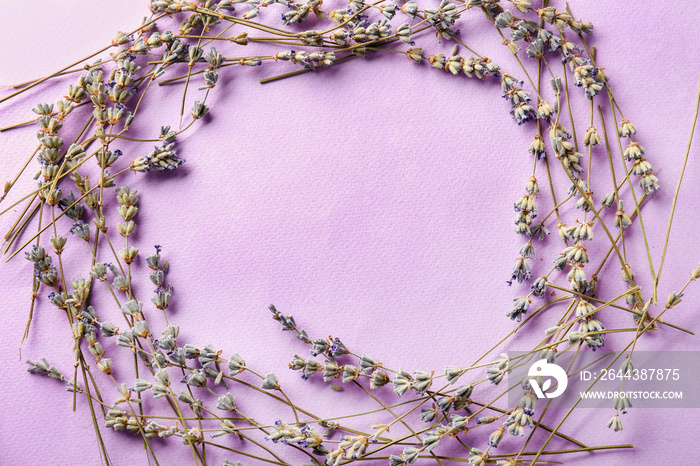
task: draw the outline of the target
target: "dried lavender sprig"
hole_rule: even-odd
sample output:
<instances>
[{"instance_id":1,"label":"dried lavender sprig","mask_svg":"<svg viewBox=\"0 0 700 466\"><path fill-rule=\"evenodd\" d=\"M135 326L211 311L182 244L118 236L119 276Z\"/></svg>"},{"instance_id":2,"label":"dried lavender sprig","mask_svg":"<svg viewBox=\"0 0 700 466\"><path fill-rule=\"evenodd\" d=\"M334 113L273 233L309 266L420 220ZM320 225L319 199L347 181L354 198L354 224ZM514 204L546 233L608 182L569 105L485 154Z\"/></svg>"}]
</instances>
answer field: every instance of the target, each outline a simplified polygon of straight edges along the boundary
<instances>
[{"instance_id":1,"label":"dried lavender sprig","mask_svg":"<svg viewBox=\"0 0 700 466\"><path fill-rule=\"evenodd\" d=\"M296 330L296 324L294 321L294 319L288 316L285 316L278 311L272 305L270 309L272 311L274 319L282 322L283 329L290 330ZM304 363L303 359L299 357L295 357L296 362L294 361L290 363L290 367L296 369L303 368L298 363L298 362ZM376 367L376 363L373 363L373 359L363 355L362 358L363 361L368 361L372 364L368 367ZM325 351L327 351L331 348L328 348L328 344L321 345L322 342L318 341L317 344L323 346L318 349ZM302 340L309 340L305 332L301 331L300 330L299 334ZM338 454L342 457L339 450L337 450L334 455L329 456L331 459L339 457ZM395 422L399 420L405 416L405 415L400 418L393 422ZM490 402L488 405L484 405L484 410L486 406L490 406ZM388 424L385 428L387 428L392 424ZM345 354L345 349L341 353ZM470 396L467 393L465 396L466 397ZM448 367L447 371L452 370ZM410 377L407 373L406 377ZM400 372L401 377L405 377L401 374ZM344 349L344 345L341 345ZM412 409L409 413L413 411ZM502 371L498 373L502 373ZM471 390L468 391L471 392Z\"/></svg>"}]
</instances>

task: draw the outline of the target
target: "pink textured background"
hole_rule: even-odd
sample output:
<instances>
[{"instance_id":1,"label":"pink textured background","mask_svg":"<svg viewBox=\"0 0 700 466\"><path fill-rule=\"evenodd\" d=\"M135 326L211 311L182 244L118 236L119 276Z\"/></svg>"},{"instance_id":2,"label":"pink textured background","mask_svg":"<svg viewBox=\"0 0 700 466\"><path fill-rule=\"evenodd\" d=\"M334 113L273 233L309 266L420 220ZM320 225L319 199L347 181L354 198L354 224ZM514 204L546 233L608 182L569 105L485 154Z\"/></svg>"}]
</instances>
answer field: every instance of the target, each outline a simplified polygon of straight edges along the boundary
<instances>
[{"instance_id":1,"label":"pink textured background","mask_svg":"<svg viewBox=\"0 0 700 466\"><path fill-rule=\"evenodd\" d=\"M374 405L351 389L340 395L317 383L305 384L285 366L295 352L305 354L306 348L277 328L265 308L272 302L314 336L337 335L352 349L373 355L390 367L441 371L445 364L466 365L514 326L504 315L520 287L504 285L521 241L512 231L512 204L521 194L532 164L526 151L534 126L519 128L511 121L497 85L448 76L393 55L345 64L333 70L263 86L257 80L278 73L274 65L241 70L211 93L212 111L206 123L181 137L180 153L189 161L175 175L122 178L142 193L136 240L144 254L159 243L172 266L170 281L176 287L172 320L182 326L182 339L202 346L210 342L230 353L236 350L259 371L275 371L289 391L319 415L352 411L346 397ZM696 90L700 52L691 44L700 7L696 1L684 0L667 9L654 2L598 2L571 1L574 14L594 22L599 61L611 76L620 105L637 128L664 187L644 212L652 242L660 245L689 130ZM1 382L0 464L99 464L88 412L71 413L72 399L59 384L26 374L17 350L25 322L30 286L30 265L18 257L18 264L0 266L3 324L0 328ZM45 75L109 42L117 30L133 30L148 12L143 0L120 1L33 2L31 11L17 2L3 6L1 85ZM634 451L568 456L568 464L655 464L662 456L669 464L693 464L700 452L696 439L698 410L633 410L624 418L626 430L614 435L604 426L613 409L577 412L563 429L589 444L635 443ZM694 246L700 165L694 148L681 195L659 297L680 286L700 258ZM69 373L71 337L62 316L41 298L22 357L47 358ZM521 74L481 15L468 13L462 39L517 75ZM37 144L31 129L0 133L0 182L11 178ZM0 108L0 127L32 118L31 105L61 96L69 80L60 80ZM152 121L142 135L150 138L161 124L177 125L179 86L160 92L172 98L144 108L141 121ZM700 351L699 339L667 329L645 339L638 348ZM146 456L132 438L104 431L115 464L144 464ZM668 320L696 331L700 290L690 287L682 306L668 315ZM266 423L292 414L275 405L273 415L262 398L243 405ZM176 464L189 458L185 446L158 449L162 464ZM534 274L543 274L560 243L552 240L543 265L536 264ZM526 349L539 335L519 335L512 349ZM630 249L641 276L646 263L640 248ZM499 450L510 451L521 443L508 438ZM631 321L626 317L604 317L606 323ZM611 350L624 340L608 337ZM32 186L25 178L15 194ZM64 221L59 227L65 235L70 225ZM11 218L1 218L3 233ZM620 286L602 284L611 293ZM657 263L661 248L652 249Z\"/></svg>"}]
</instances>

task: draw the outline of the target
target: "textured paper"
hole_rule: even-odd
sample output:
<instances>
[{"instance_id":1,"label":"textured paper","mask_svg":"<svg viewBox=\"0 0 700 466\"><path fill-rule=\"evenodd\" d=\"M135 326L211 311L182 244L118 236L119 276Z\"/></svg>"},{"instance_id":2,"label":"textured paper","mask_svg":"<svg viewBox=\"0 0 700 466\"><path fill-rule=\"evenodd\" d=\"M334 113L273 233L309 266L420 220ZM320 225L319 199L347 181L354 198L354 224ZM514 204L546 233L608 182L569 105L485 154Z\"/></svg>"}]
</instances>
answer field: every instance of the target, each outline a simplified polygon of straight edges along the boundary
<instances>
[{"instance_id":1,"label":"textured paper","mask_svg":"<svg viewBox=\"0 0 700 466\"><path fill-rule=\"evenodd\" d=\"M353 351L368 353L392 368L441 371L446 364L468 365L515 325L504 316L513 297L527 292L524 286L505 285L522 240L512 232L513 201L521 195L532 165L526 150L535 130L532 125L517 127L509 115L498 84L452 77L393 55L346 63L331 70L261 86L257 80L282 72L274 64L223 75L210 98L212 110L205 122L182 136L178 151L188 162L176 173L121 178L142 193L135 241L144 254L159 243L171 264L170 282L175 286L171 319L182 326L181 340L202 346L211 342L226 353L239 352L256 370L275 372L298 403L323 416L353 412L360 403L369 410L379 406L355 389L336 394L318 381L305 382L285 367L295 352L306 355L307 349L270 319L266 306L273 303L313 336L338 335ZM610 76L620 105L639 130L639 139L658 168L662 189L644 211L654 259L658 264L671 200L690 129L700 54L692 44L700 7L690 0L669 7L653 2L571 1L574 13L596 24L591 43L598 47L598 60ZM0 268L3 324L0 328L0 352L3 356L0 438L0 464L100 464L85 400L78 400L79 413L72 413L72 398L59 383L27 374L17 351L28 313L31 265L20 256ZM145 0L117 2L34 2L31 10L19 4L6 5L0 84L7 85L46 75L110 42L116 31L134 29L148 12ZM635 450L567 456L567 465L655 464L661 454L672 464L692 463L698 455L695 410L633 410L623 418L625 430L614 435L605 425L613 409L576 411L561 430L590 445L633 442ZM662 299L682 285L700 257L693 246L698 223L696 214L700 165L696 146L692 152L681 194L660 291ZM50 307L42 291L22 359L44 357L71 374L71 335L60 312ZM462 39L516 76L522 75L497 35L479 14L468 12ZM37 145L33 128L0 133L0 180L11 179ZM181 86L173 86L143 108L141 137L153 137L161 124L178 125ZM31 106L62 96L70 80L64 78L2 106L0 126L34 118ZM145 464L146 456L137 437L102 430L115 465ZM244 411L265 422L293 418L289 410L234 386L230 388ZM639 341L639 349L700 350L697 338L666 328ZM696 330L700 290L691 285L682 305L667 314L668 321ZM155 442L161 464L186 464L190 453L178 443ZM547 250L540 247L533 274L545 274L561 243L551 237ZM637 225L630 235L636 242L628 251L640 273L646 265ZM527 349L543 334L522 332L513 339L513 350ZM85 264L88 252L77 241L69 242L70 263ZM609 296L621 288L613 260L604 269L616 278L600 286ZM631 322L629 316L610 312L600 318L610 327ZM523 440L506 438L497 452L517 451ZM606 175L592 182L597 196L610 186ZM97 301L99 315L114 313L112 302ZM610 335L607 346L614 350L628 339ZM534 322L532 332L546 328L550 314ZM25 177L14 194L31 189L33 182ZM142 280L137 289L145 299L151 287ZM69 222L59 222L59 232L68 236ZM108 401L117 396L103 381ZM555 440L551 448L568 448L570 444ZM187 108L198 94L191 85ZM577 95L578 114L588 114ZM213 464L231 456L212 454ZM5 230L12 220L4 215L0 223ZM557 176L560 193L569 184ZM118 374L128 381L133 375L125 369ZM142 260L134 268L145 279ZM545 193L539 208L549 211ZM581 135L588 122L582 120L577 127ZM604 152L594 154L604 164Z\"/></svg>"}]
</instances>

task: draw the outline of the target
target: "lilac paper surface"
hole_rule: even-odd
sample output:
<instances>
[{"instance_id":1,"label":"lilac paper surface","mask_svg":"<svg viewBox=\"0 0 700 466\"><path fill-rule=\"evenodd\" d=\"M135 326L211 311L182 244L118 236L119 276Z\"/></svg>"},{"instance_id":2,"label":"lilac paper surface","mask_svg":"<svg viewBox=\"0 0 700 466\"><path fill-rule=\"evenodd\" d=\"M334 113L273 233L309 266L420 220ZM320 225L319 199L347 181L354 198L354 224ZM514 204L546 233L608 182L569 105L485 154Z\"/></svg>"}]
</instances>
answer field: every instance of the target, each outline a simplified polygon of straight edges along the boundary
<instances>
[{"instance_id":1,"label":"lilac paper surface","mask_svg":"<svg viewBox=\"0 0 700 466\"><path fill-rule=\"evenodd\" d=\"M213 343L228 353L239 352L251 366L276 373L298 403L324 416L353 412L351 398L374 410L369 398L352 390L336 394L320 383L305 383L285 366L293 354L308 350L271 320L265 307L272 302L314 336L339 335L348 346L375 356L391 367L441 371L446 364L467 365L514 326L504 315L524 287L505 285L522 239L512 232L513 201L521 195L532 165L526 150L535 128L515 126L496 83L454 78L390 54L263 86L257 80L280 72L273 66L244 69L224 79L211 95L212 111L206 122L181 137L180 152L188 161L175 175L124 178L142 193L136 241L146 255L153 244L161 244L172 267L170 278L175 290L172 321L182 326L181 338L199 345ZM670 206L693 115L700 52L692 46L700 5L689 0L664 8L653 2L571 1L573 13L596 24L591 43L598 47L598 61L611 77L620 106L639 130L639 139L658 168L662 189L644 211L655 264L659 260ZM4 323L0 328L0 353L3 357L0 439L0 464L100 464L85 403L73 414L71 397L60 384L27 374L17 351L27 316L32 267L20 257L0 267ZM4 6L7 25L0 33L4 48L0 84L11 84L45 75L109 43L117 30L133 30L149 12L145 1L118 2L34 2L32 11L17 4ZM575 412L561 430L590 445L633 443L634 450L566 456L567 465L654 464L663 453L671 464L692 464L700 452L695 438L697 410L633 410L624 417L625 430L614 435L604 426L613 409ZM700 256L692 247L697 229L697 205L700 164L697 146L693 147L678 205L659 297L681 287ZM22 358L47 358L66 372L72 372L70 350L72 339L64 318L40 296ZM0 181L11 179L37 145L32 128L0 133ZM482 16L468 14L462 39L516 75L516 65ZM2 107L0 126L33 118L32 105L62 96L69 80L57 80ZM142 121L152 122L138 135L152 138L161 124L178 125L181 87L160 93L167 97L143 108ZM144 464L147 459L137 439L102 429L115 464ZM666 328L639 341L639 349L700 350L698 338ZM700 290L691 286L682 305L668 314L668 320L695 331ZM266 423L292 415L281 406L268 406L265 397L253 398L243 405ZM186 447L158 448L162 465L188 462ZM629 251L638 271L647 266L637 226L636 247ZM522 350L540 339L541 333L516 335L512 349ZM534 274L545 274L558 243L535 266ZM628 315L609 315L605 323L631 322ZM613 349L627 341L610 334L606 348ZM520 441L506 439L500 451L519 449ZM600 285L610 294L621 286L613 282ZM25 178L15 192L27 191L33 184ZM59 233L68 235L69 222L59 223ZM10 226L10 217L1 218L3 231ZM557 176L560 192L569 184ZM145 263L134 267L144 277Z\"/></svg>"}]
</instances>

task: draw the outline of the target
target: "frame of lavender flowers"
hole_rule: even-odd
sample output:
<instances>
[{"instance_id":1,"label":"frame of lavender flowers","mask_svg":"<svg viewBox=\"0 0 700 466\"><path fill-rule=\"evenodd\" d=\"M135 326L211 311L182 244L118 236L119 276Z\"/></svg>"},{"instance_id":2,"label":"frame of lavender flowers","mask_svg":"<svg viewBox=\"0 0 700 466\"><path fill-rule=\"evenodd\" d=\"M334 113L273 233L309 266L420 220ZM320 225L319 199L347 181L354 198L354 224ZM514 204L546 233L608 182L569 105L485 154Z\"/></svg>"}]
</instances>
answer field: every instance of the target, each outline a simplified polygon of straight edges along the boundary
<instances>
[{"instance_id":1,"label":"frame of lavender flowers","mask_svg":"<svg viewBox=\"0 0 700 466\"><path fill-rule=\"evenodd\" d=\"M532 318L560 302L566 310L527 356L555 360L560 352L601 348L608 332L628 332L633 336L621 353L634 350L638 338L662 324L674 331L691 332L661 318L679 303L689 283L700 277L700 266L691 272L689 280L664 302L657 303L657 289L665 259L675 207L697 120L699 97L685 159L671 208L663 253L658 267L652 263L641 209L659 187L655 172L635 137L636 129L623 113L586 37L594 26L545 3L535 9L530 0L454 0L444 0L436 7L424 7L413 1L401 2L350 0L348 8L324 12L321 1L253 0L244 14L236 16L232 1L150 0L151 16L130 33L119 33L110 45L44 78L24 84L0 100L4 102L53 78L85 72L56 104L38 104L33 110L39 117L1 130L37 124L39 145L13 180L5 184L2 203L36 156L40 164L38 189L19 195L0 215L22 208L4 236L2 250L8 261L23 252L33 264L32 297L24 337L28 337L37 294L48 294L51 303L64 312L73 336L73 373L67 376L47 361L28 360L29 371L63 381L74 398L86 397L102 463L112 464L99 418L107 429L134 433L142 438L149 462L160 464L150 439L177 437L187 446L195 464L207 464L207 450L222 448L234 457L274 464L292 464L301 455L314 464L338 465L363 460L383 460L394 466L413 464L421 457L436 462L539 464L545 456L632 446L624 445L589 447L560 431L576 404L552 426L545 422L546 407L536 418L536 396L527 385L520 402L506 411L479 397L480 384L498 384L514 365L524 362L491 355ZM176 153L175 140L208 113L207 99L219 80L238 66L254 66L281 61L299 65L297 70L260 81L266 83L380 53L404 53L411 63L427 63L437 70L481 80L498 79L514 120L536 129L529 151L535 161L522 197L515 202L517 233L526 239L514 264L511 281L531 282L531 292L515 299L507 316L520 323L469 366L447 366L443 374L393 369L335 339L312 338L293 319L270 305L271 316L312 350L310 359L295 354L288 367L310 377L356 385L381 409L325 419L294 403L277 378L248 366L238 353L225 358L219 347L181 344L178 326L167 322L172 289L167 283L168 264L159 249L144 259L150 269L149 280L158 287L150 302L163 314L165 325L157 338L148 323L153 321L133 290L131 264L141 256L131 240L138 211L137 191L115 184L122 174L175 170L185 161ZM154 84L183 83L181 119L189 86L195 79L204 97L193 105L191 121L179 131L164 126L153 140L125 136ZM512 75L462 41L454 28L462 13L482 13L512 53L518 70ZM239 409L231 393L220 389L230 383L261 393L290 410L287 421L261 423ZM650 297L643 296L628 261L625 230L638 222L654 289ZM87 245L92 260L87 279L63 267L67 238L57 234L56 221L74 221L71 232ZM530 266L536 242L545 240L553 223L564 246L548 274L532 279ZM609 300L596 296L596 284L607 260L619 261L628 290ZM613 182L609 192L595 200L590 188L593 149L601 145ZM133 352L134 377L117 381L108 353L124 347ZM159 145L147 155L131 159L127 167L110 174L109 168L121 163L120 141ZM611 244L592 275L583 270L590 260L584 243L593 239L594 230ZM238 47L258 42L276 48L274 55L229 58L215 47ZM589 123L582 138L578 137L569 100L579 94L590 102ZM424 40L427 30L456 45L451 55L427 54L413 40ZM634 317L632 328L605 328L596 315L605 308L628 312ZM106 320L113 310L97 310L90 305L94 293L110 293L125 330ZM535 223L540 186L535 174L544 172L554 208ZM518 453L495 454L505 433L521 436L531 428ZM266 8L286 7L281 28L254 19ZM351 429L350 418L364 419L378 411L392 417L389 423ZM631 408L629 400L616 398L608 428L622 430L619 414ZM117 195L119 223L108 222L104 199ZM387 387L404 400L387 405L371 392ZM556 193L551 179L558 172L572 183L567 194ZM298 28L312 16L330 25L324 31ZM112 385L120 398L109 404L98 381ZM546 451L555 435L572 444L570 449ZM175 17L182 19L177 33L154 29ZM70 144L58 135L69 122L79 130ZM158 412L145 411L147 393L162 401ZM625 372L632 370L632 356L611 361ZM234 24L251 30L250 34L225 35ZM539 429L549 432L546 440L536 445L532 435ZM544 98L543 79L552 86L553 104ZM235 439L256 446L259 452L236 448ZM389 436L393 425L404 425L407 435ZM441 453L446 442L457 446L453 457ZM110 230L113 224L124 241L120 250ZM569 270L562 284L555 282L554 271ZM88 61L112 48L110 60ZM186 65L186 74L170 77L170 71ZM288 445L280 454L265 441ZM521 59L526 57L535 66L534 78ZM405 22L394 29L387 22L396 18ZM546 299L551 290L562 292L561 297ZM475 440L479 432L487 432L487 439ZM198 397L216 400L210 407ZM458 46L466 50L469 56L458 55Z\"/></svg>"}]
</instances>

